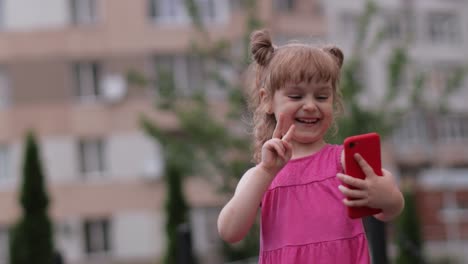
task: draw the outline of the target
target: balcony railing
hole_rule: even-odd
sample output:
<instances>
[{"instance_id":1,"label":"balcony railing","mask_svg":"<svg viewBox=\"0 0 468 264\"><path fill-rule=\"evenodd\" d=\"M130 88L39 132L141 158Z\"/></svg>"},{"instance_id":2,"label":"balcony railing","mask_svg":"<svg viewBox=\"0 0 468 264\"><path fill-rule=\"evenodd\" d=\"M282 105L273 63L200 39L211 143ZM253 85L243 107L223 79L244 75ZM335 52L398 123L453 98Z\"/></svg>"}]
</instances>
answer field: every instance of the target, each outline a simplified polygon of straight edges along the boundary
<instances>
[{"instance_id":1,"label":"balcony railing","mask_svg":"<svg viewBox=\"0 0 468 264\"><path fill-rule=\"evenodd\" d=\"M402 120L402 126L395 130L392 139L393 149L401 162L416 163L440 162L446 164L468 164L468 114L452 114L444 115L418 112L420 113L410 113Z\"/></svg>"}]
</instances>

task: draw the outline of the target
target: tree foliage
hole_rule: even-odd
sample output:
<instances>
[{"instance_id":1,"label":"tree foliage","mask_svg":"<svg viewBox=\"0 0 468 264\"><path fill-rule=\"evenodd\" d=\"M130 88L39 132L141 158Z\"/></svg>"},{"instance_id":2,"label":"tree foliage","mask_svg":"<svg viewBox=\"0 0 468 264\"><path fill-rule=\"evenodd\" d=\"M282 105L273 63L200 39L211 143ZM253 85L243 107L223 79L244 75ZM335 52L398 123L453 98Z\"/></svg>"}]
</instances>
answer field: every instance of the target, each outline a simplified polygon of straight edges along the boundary
<instances>
[{"instance_id":1,"label":"tree foliage","mask_svg":"<svg viewBox=\"0 0 468 264\"><path fill-rule=\"evenodd\" d=\"M374 132L378 132L383 138L390 133L396 124L400 115L405 110L399 109L395 109L392 105L400 93L405 70L408 63L406 49L405 45L396 46L390 53L387 62L387 83L382 83L380 87L376 87L376 89L384 89L385 96L382 103L371 106L366 106L362 104L361 96L370 90L364 79L366 75L365 70L366 64L368 63L367 58L377 51L385 41L385 28L379 29L375 35L370 34L370 30L369 26L380 8L372 1L367 1L364 11L360 17L357 32L357 36L350 59L346 62L342 69L341 90L345 106L345 111L343 116L338 119L338 134L334 139L335 142L341 144L346 137L353 135ZM371 256L373 263L389 263L387 252L385 224L372 217L368 217L363 220L370 246ZM380 98L373 98L374 103Z\"/></svg>"},{"instance_id":2,"label":"tree foliage","mask_svg":"<svg viewBox=\"0 0 468 264\"><path fill-rule=\"evenodd\" d=\"M396 263L401 264L420 264L424 263L423 248L423 243L417 205L413 191L406 190L404 193L405 201L405 211L397 221L396 230L400 230L396 236L396 243L398 250L398 254L396 259Z\"/></svg>"},{"instance_id":3,"label":"tree foliage","mask_svg":"<svg viewBox=\"0 0 468 264\"><path fill-rule=\"evenodd\" d=\"M370 22L379 11L379 6L372 1L367 1L364 11L359 20L358 36L353 47L353 52L342 70L341 89L346 106L344 116L338 120L339 133L334 142L341 143L345 137L352 135L371 132L378 132L384 138L391 133L403 119L404 113L415 110L436 111L443 112L447 111L448 100L449 96L459 89L464 79L466 69L462 66L450 74L446 80L445 87L435 109L430 108L431 104L425 101L424 90L427 73L423 71L416 71L410 67L412 62L408 54L408 50L412 43L412 31L406 31L401 40L387 46L391 47L386 65L387 75L387 82L377 89L385 88L382 104L372 107L364 107L360 100L360 96L368 90L363 79L365 75L362 70L366 67L367 59L380 49L387 39L385 26L372 35L369 30ZM415 210L417 206L411 190L405 190L406 205L396 227L397 244L399 249L397 263L423 263L423 242L419 227L420 223ZM369 218L364 221L371 246L373 262L378 263L387 263L385 239L385 226L374 218ZM395 102L404 91L409 93L408 107L396 107ZM404 21L411 22L412 10L405 5L404 15ZM409 80L408 76L412 76L413 80ZM411 30L411 24L406 28ZM380 98L373 98L377 102Z\"/></svg>"},{"instance_id":4,"label":"tree foliage","mask_svg":"<svg viewBox=\"0 0 468 264\"><path fill-rule=\"evenodd\" d=\"M249 36L252 28L259 25L259 21L255 17L255 1L245 1L245 6L248 12L247 21L247 28L243 36L244 50L241 59L232 54L231 42L223 39L219 40L213 40L205 28L204 22L200 15L195 0L186 0L185 4L193 23L193 28L198 34L196 38L191 44L187 57L196 58L200 63L201 74L204 78L197 88L191 83L190 92L182 92L175 82L171 71L164 68L157 68L155 74L156 78L149 78L136 72L130 72L128 78L130 82L144 86L150 86L155 89L158 95L155 99L155 109L169 113L177 119L177 127L169 129L161 126L155 121L143 115L141 121L143 129L161 145L164 153L165 166L164 179L167 186L166 207L166 222L167 246L164 263L169 264L176 263L177 255L177 227L184 223L190 223L189 214L190 206L187 202L182 189L184 179L189 176L196 175L217 175L223 177L222 183L219 187L220 191L233 193L233 182L237 181L244 171L250 166L249 141L246 137L246 133L239 132L238 126L243 125L241 119L246 107L241 87L241 76L247 65ZM225 244L223 250L228 260L249 257L258 253L258 229L252 231L250 236L240 245L233 247ZM225 95L230 107L227 111L221 109L213 108L213 101L208 94L206 87L208 83L215 84L216 88L222 90ZM220 67L228 68L236 81L232 81L219 70Z\"/></svg>"},{"instance_id":5,"label":"tree foliage","mask_svg":"<svg viewBox=\"0 0 468 264\"><path fill-rule=\"evenodd\" d=\"M40 159L40 152L34 135L31 131L26 138L24 151L23 176L23 180L20 195L20 201L22 208L22 216L15 226L10 231L10 264L28 264L32 263L43 264L50 264L53 260L53 244L52 225L47 212L49 200L46 190L46 186Z\"/></svg>"},{"instance_id":6,"label":"tree foliage","mask_svg":"<svg viewBox=\"0 0 468 264\"><path fill-rule=\"evenodd\" d=\"M370 34L369 22L374 20L379 8L373 1L367 1L364 11L359 19L356 41L353 46L353 52L347 62L343 65L340 88L345 105L344 115L338 119L338 134L334 140L341 144L346 136L371 132L377 132L383 136L389 134L396 123L398 114L401 110L392 109L392 104L401 91L398 84L402 82L403 74L408 61L405 46L397 46L391 53L388 59L388 78L387 83L375 89L385 89L385 97L382 104L367 107L362 104L360 97L369 91L364 79L366 75L365 69L367 65L367 58L372 56L380 47L385 40L385 29L380 30L374 35ZM375 102L380 98L372 98Z\"/></svg>"}]
</instances>

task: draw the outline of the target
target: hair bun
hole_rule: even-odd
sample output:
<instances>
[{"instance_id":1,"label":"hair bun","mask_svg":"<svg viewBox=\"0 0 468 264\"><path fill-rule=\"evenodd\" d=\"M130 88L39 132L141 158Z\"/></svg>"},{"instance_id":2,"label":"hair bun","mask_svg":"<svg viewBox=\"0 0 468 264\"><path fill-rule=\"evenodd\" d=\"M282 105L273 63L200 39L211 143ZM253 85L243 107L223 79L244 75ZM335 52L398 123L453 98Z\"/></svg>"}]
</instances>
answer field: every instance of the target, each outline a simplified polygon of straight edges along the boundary
<instances>
[{"instance_id":1,"label":"hair bun","mask_svg":"<svg viewBox=\"0 0 468 264\"><path fill-rule=\"evenodd\" d=\"M266 66L272 58L274 50L274 47L272 43L270 35L268 30L264 29L265 30L260 30L254 31L251 35L251 52L255 60L259 65Z\"/></svg>"},{"instance_id":2,"label":"hair bun","mask_svg":"<svg viewBox=\"0 0 468 264\"><path fill-rule=\"evenodd\" d=\"M337 63L340 68L341 68L343 63L344 57L343 53L338 47L334 46L329 46L324 48L323 49L323 50L333 56L333 58Z\"/></svg>"}]
</instances>

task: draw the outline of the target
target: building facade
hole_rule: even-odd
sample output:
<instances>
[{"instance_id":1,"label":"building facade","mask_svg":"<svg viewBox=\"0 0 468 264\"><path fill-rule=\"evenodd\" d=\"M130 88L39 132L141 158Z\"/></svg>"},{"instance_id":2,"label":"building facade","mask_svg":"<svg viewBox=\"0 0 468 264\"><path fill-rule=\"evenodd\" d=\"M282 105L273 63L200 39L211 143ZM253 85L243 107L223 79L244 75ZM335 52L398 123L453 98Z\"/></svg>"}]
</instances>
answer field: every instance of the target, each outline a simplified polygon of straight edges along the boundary
<instances>
[{"instance_id":1,"label":"building facade","mask_svg":"<svg viewBox=\"0 0 468 264\"><path fill-rule=\"evenodd\" d=\"M410 110L399 122L399 127L384 148L388 155L387 166L394 168L402 179L411 179L416 190L423 235L426 241L426 251L431 256L453 255L464 262L468 259L466 251L468 244L468 209L467 205L468 189L468 125L468 106L465 102L468 97L468 89L465 72L468 64L467 43L468 31L466 17L468 6L465 1L413 0L409 1L389 0L375 0L376 10L369 26L369 37L362 43L372 46L372 36L379 38L380 42L373 51L365 50L362 79L366 87L366 94L361 100L370 107L374 107L385 104L389 73L388 66L391 51L398 47L405 47L408 55L408 65L401 82L391 89L400 89L401 93L394 106ZM363 11L367 1L324 1L329 37L345 50L345 54L353 54L358 29L359 17ZM418 81L422 84L417 93L413 93ZM414 94L418 94L416 100L410 100Z\"/></svg>"},{"instance_id":2,"label":"building facade","mask_svg":"<svg viewBox=\"0 0 468 264\"><path fill-rule=\"evenodd\" d=\"M182 0L0 0L0 212L0 263L8 263L8 229L21 214L17 199L21 175L23 138L31 128L37 133L51 202L50 215L54 223L56 246L68 263L152 263L162 256L165 248L164 215L163 211L165 191L161 178L163 169L163 154L160 145L144 134L139 123L140 114L145 114L160 125L169 128L175 125L174 117L153 108L153 96L158 96L148 87L139 87L127 81L127 73L134 70L151 76L159 64L169 67L179 88L189 90L199 81L198 62L187 55L192 40L197 37ZM270 28L279 41L294 38L320 40L325 36L326 28L320 3L313 1L278 1L262 0L256 2L258 18ZM184 185L187 198L192 208L192 228L196 253L204 260L216 263L216 251L219 245L215 222L223 199L217 194L215 186L201 179L192 178ZM203 22L214 39L223 38L240 45L246 27L243 0L196 0Z\"/></svg>"}]
</instances>

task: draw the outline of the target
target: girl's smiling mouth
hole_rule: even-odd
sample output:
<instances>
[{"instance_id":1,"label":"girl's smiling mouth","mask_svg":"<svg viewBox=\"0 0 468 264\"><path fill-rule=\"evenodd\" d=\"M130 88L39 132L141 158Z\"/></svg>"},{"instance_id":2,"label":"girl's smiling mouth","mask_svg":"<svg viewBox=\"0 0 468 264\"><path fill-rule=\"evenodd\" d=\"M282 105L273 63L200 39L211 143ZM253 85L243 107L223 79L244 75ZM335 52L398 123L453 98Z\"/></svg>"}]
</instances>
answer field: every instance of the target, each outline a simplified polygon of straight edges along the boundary
<instances>
[{"instance_id":1,"label":"girl's smiling mouth","mask_svg":"<svg viewBox=\"0 0 468 264\"><path fill-rule=\"evenodd\" d=\"M319 122L321 120L318 118L297 118L294 120L300 123L307 124L315 124Z\"/></svg>"}]
</instances>

